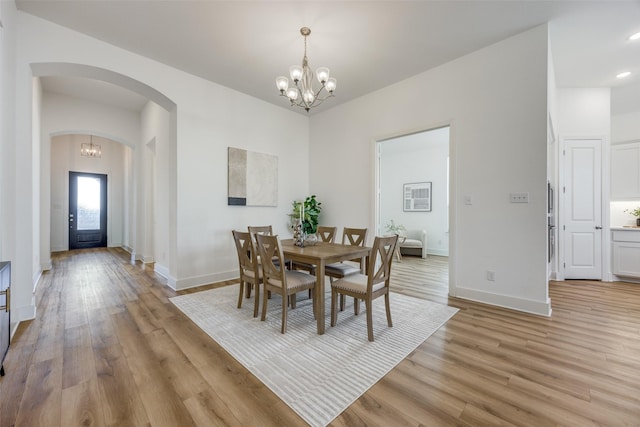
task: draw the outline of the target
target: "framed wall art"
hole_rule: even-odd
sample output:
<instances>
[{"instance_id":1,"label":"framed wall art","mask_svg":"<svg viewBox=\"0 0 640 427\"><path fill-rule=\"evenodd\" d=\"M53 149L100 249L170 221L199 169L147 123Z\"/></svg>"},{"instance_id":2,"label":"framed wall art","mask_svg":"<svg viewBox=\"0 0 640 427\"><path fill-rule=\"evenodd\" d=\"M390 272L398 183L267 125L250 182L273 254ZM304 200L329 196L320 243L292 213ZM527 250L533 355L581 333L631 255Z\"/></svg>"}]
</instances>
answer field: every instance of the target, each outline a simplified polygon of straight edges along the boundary
<instances>
[{"instance_id":1,"label":"framed wall art","mask_svg":"<svg viewBox=\"0 0 640 427\"><path fill-rule=\"evenodd\" d=\"M408 183L403 185L403 210L406 212L430 212L432 209L431 205L432 197L432 182L419 182L417 183Z\"/></svg>"},{"instance_id":2,"label":"framed wall art","mask_svg":"<svg viewBox=\"0 0 640 427\"><path fill-rule=\"evenodd\" d=\"M245 206L277 206L278 194L278 157L273 155L254 152L228 146L228 205Z\"/></svg>"}]
</instances>

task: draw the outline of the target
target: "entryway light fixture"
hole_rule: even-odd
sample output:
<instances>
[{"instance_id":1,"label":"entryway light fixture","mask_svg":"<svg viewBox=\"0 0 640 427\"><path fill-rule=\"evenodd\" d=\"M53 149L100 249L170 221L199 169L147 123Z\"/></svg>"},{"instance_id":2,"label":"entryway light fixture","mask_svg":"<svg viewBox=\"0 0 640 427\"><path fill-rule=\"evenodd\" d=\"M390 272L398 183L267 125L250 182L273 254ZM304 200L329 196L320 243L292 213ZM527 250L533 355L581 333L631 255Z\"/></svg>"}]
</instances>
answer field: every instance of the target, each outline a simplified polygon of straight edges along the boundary
<instances>
[{"instance_id":1,"label":"entryway light fixture","mask_svg":"<svg viewBox=\"0 0 640 427\"><path fill-rule=\"evenodd\" d=\"M90 135L90 142L88 143L82 143L81 146L81 156L92 157L101 157L101 146L97 144L93 144L92 137L93 139L93 135Z\"/></svg>"},{"instance_id":2,"label":"entryway light fixture","mask_svg":"<svg viewBox=\"0 0 640 427\"><path fill-rule=\"evenodd\" d=\"M334 78L329 78L329 69L326 67L319 67L316 71L316 76L321 86L317 91L313 86L313 73L309 67L307 55L307 38L312 31L307 27L301 27L300 32L304 39L304 54L302 62L302 66L294 65L290 66L290 76L293 84L290 88L288 78L284 76L280 76L276 78L276 85L280 92L280 96L286 96L290 101L292 106L303 108L308 112L312 107L320 105L327 98L332 97L336 87L337 80Z\"/></svg>"}]
</instances>

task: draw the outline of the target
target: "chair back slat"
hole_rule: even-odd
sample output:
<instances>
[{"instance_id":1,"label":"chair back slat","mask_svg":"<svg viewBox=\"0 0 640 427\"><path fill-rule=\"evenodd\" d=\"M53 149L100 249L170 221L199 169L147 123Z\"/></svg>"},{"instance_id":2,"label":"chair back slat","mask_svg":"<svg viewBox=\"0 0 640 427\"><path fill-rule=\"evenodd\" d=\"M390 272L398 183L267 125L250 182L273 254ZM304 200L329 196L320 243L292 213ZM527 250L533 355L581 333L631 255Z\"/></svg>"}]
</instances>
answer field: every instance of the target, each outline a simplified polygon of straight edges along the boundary
<instances>
[{"instance_id":1,"label":"chair back slat","mask_svg":"<svg viewBox=\"0 0 640 427\"><path fill-rule=\"evenodd\" d=\"M256 234L260 234L273 235L273 230L271 225L267 225L265 226L248 226L248 230L251 235L251 236L255 236Z\"/></svg>"},{"instance_id":2,"label":"chair back slat","mask_svg":"<svg viewBox=\"0 0 640 427\"><path fill-rule=\"evenodd\" d=\"M366 240L368 229L366 228L354 228L344 227L343 231L342 240L342 244L350 245L355 246L365 246ZM350 261L355 262L359 262L362 269L364 265L364 257L362 258L351 259Z\"/></svg>"},{"instance_id":3,"label":"chair back slat","mask_svg":"<svg viewBox=\"0 0 640 427\"><path fill-rule=\"evenodd\" d=\"M370 257L368 269L368 290L369 294L374 285L385 281L387 286L389 285L390 271L396 244L398 239L398 235L391 235L393 236L381 237L376 237L373 244Z\"/></svg>"},{"instance_id":4,"label":"chair back slat","mask_svg":"<svg viewBox=\"0 0 640 427\"><path fill-rule=\"evenodd\" d=\"M232 232L237 251L240 266L243 270L252 272L257 270L256 256L256 251L250 233L233 230Z\"/></svg>"},{"instance_id":5,"label":"chair back slat","mask_svg":"<svg viewBox=\"0 0 640 427\"><path fill-rule=\"evenodd\" d=\"M344 227L343 231L342 242L344 244L356 246L364 246L366 241L367 232L367 228L352 228Z\"/></svg>"},{"instance_id":6,"label":"chair back slat","mask_svg":"<svg viewBox=\"0 0 640 427\"><path fill-rule=\"evenodd\" d=\"M319 235L322 242L327 242L332 243L336 240L335 239L337 232L337 227L322 226L318 226L317 229L317 234Z\"/></svg>"},{"instance_id":7,"label":"chair back slat","mask_svg":"<svg viewBox=\"0 0 640 427\"><path fill-rule=\"evenodd\" d=\"M263 278L264 282L268 282L274 280L278 281L282 283L286 283L284 264L284 258L281 246L277 235L258 234L255 237L257 241L258 253L261 259L261 263L263 271Z\"/></svg>"}]
</instances>

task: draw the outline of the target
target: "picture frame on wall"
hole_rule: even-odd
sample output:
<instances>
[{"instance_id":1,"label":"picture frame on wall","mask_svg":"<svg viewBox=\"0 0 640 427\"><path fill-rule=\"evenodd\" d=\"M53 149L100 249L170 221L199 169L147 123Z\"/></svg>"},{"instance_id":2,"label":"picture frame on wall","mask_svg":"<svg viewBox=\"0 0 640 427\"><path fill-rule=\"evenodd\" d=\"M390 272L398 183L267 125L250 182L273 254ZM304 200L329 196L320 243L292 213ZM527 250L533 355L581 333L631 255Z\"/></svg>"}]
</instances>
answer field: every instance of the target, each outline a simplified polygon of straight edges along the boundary
<instances>
[{"instance_id":1,"label":"picture frame on wall","mask_svg":"<svg viewBox=\"0 0 640 427\"><path fill-rule=\"evenodd\" d=\"M420 182L416 183L407 183L403 185L403 210L406 212L431 212L432 208L432 182Z\"/></svg>"}]
</instances>

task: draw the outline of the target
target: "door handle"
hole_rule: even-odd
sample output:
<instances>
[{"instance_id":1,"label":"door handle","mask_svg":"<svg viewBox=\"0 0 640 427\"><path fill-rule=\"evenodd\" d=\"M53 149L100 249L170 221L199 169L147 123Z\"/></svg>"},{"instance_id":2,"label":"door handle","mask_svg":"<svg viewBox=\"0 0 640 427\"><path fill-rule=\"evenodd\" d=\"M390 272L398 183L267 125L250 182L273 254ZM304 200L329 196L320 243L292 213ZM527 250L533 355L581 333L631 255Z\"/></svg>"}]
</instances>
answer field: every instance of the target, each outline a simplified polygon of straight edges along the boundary
<instances>
[{"instance_id":1,"label":"door handle","mask_svg":"<svg viewBox=\"0 0 640 427\"><path fill-rule=\"evenodd\" d=\"M600 226L595 226L595 229L598 230L599 230L603 228Z\"/></svg>"}]
</instances>

